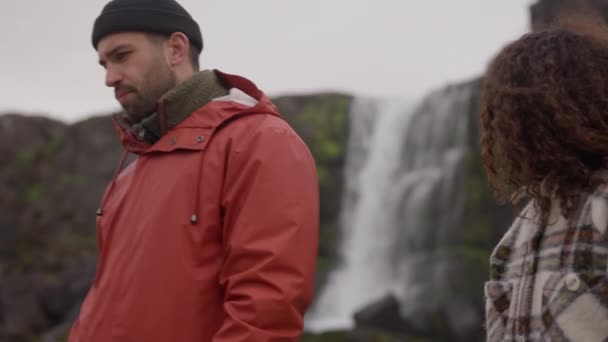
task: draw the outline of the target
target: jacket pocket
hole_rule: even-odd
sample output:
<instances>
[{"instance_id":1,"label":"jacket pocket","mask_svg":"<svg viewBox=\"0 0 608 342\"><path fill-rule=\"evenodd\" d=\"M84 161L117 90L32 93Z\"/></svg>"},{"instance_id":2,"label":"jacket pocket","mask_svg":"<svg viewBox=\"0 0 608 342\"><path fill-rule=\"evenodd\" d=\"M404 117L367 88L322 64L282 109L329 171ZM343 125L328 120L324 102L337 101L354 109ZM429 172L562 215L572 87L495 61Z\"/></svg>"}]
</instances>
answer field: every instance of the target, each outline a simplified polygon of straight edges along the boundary
<instances>
[{"instance_id":1,"label":"jacket pocket","mask_svg":"<svg viewBox=\"0 0 608 342\"><path fill-rule=\"evenodd\" d=\"M608 277L589 274L564 271L543 285L542 309L543 335L553 341L604 341L608 339Z\"/></svg>"},{"instance_id":2,"label":"jacket pocket","mask_svg":"<svg viewBox=\"0 0 608 342\"><path fill-rule=\"evenodd\" d=\"M513 284L506 281L498 281L492 280L487 282L484 284L485 306L485 325L487 341L501 341L505 334L511 300Z\"/></svg>"}]
</instances>

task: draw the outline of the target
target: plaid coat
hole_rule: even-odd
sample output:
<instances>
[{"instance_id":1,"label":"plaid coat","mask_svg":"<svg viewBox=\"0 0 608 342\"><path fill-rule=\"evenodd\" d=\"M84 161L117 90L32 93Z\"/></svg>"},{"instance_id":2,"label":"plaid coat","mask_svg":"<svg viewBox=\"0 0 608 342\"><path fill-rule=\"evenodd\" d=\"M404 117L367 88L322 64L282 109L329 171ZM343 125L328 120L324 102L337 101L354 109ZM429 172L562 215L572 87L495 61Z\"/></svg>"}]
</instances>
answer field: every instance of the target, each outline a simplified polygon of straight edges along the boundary
<instances>
[{"instance_id":1,"label":"plaid coat","mask_svg":"<svg viewBox=\"0 0 608 342\"><path fill-rule=\"evenodd\" d=\"M607 272L608 250L607 228L608 222L608 186L603 186L588 197L573 219L564 218L558 205L554 202L546 227L540 226L536 221L537 213L534 203L529 203L496 247L491 257L491 277L484 285L487 341L608 341L608 281Z\"/></svg>"}]
</instances>

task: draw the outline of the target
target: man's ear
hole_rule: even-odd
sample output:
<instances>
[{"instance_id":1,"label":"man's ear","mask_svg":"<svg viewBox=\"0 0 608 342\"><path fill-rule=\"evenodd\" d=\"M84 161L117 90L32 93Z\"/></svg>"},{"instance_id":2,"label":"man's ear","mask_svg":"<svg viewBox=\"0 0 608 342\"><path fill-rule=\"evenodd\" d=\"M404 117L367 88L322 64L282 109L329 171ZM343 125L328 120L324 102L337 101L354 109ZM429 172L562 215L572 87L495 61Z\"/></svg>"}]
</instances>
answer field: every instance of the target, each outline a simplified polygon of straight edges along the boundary
<instances>
[{"instance_id":1,"label":"man's ear","mask_svg":"<svg viewBox=\"0 0 608 342\"><path fill-rule=\"evenodd\" d=\"M184 34L180 32L175 32L166 40L167 48L168 56L167 54L168 61L171 66L176 66L188 61L189 59L188 50L189 52L190 45L188 37Z\"/></svg>"}]
</instances>

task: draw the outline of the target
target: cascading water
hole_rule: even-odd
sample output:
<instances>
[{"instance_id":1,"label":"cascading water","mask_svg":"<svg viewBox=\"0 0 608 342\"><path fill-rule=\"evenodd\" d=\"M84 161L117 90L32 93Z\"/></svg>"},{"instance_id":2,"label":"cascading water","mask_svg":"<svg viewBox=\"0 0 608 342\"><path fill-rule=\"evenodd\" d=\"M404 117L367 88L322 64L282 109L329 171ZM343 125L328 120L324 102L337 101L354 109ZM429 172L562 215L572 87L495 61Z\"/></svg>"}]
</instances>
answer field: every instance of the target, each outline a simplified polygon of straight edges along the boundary
<instances>
[{"instance_id":1,"label":"cascading water","mask_svg":"<svg viewBox=\"0 0 608 342\"><path fill-rule=\"evenodd\" d=\"M458 226L463 208L463 192L458 182L465 174L464 162L467 151L466 143L471 91L470 86L456 86L429 95L414 111L411 105L402 101L381 101L370 99L355 99L350 114L350 132L346 159L345 180L341 217L341 240L340 251L342 263L328 278L328 282L306 318L306 330L321 331L347 329L353 326L353 314L362 307L388 294L393 294L400 300L404 317L419 309L431 309L437 306L447 294L446 282L450 268L449 242Z\"/></svg>"}]
</instances>

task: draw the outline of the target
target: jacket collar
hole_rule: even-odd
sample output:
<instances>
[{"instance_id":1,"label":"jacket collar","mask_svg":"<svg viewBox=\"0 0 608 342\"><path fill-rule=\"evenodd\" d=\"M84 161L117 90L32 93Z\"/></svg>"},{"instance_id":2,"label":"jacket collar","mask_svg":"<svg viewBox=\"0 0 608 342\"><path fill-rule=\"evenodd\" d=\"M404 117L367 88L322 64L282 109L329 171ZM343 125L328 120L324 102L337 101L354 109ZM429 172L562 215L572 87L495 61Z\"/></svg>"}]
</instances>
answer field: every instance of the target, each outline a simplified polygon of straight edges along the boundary
<instances>
[{"instance_id":1,"label":"jacket collar","mask_svg":"<svg viewBox=\"0 0 608 342\"><path fill-rule=\"evenodd\" d=\"M157 108L157 113L141 122L139 126L131 124L123 114L114 115L114 124L123 146L128 152L138 154L154 152L169 152L177 149L198 150L204 149L215 131L234 119L242 116L263 113L281 117L276 107L254 83L242 77L223 73L217 70L200 72L170 91L162 97ZM218 101L228 94L228 89L238 89L256 100L256 104L250 107L231 101ZM160 123L163 111L166 115L166 126L164 131ZM152 132L157 138L151 141L147 136ZM213 85L205 84L212 81Z\"/></svg>"},{"instance_id":2,"label":"jacket collar","mask_svg":"<svg viewBox=\"0 0 608 342\"><path fill-rule=\"evenodd\" d=\"M129 130L141 141L151 145L155 143L168 131L174 128L196 110L202 107L214 98L224 96L228 93L227 89L223 86L214 71L210 70L205 70L194 74L191 78L179 84L160 98L157 103L157 111L142 120L138 123L131 123L126 113L117 114L116 118L118 122L124 129Z\"/></svg>"}]
</instances>

